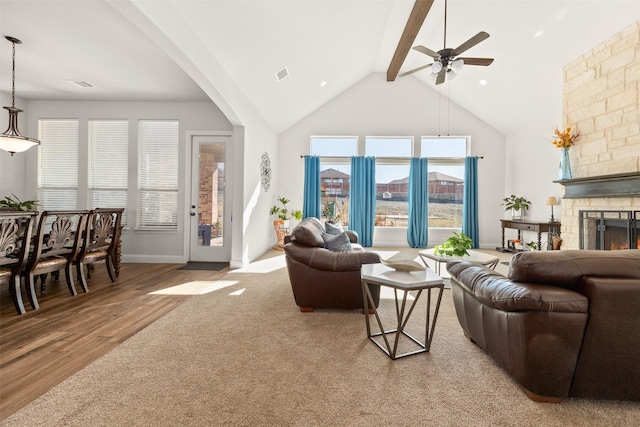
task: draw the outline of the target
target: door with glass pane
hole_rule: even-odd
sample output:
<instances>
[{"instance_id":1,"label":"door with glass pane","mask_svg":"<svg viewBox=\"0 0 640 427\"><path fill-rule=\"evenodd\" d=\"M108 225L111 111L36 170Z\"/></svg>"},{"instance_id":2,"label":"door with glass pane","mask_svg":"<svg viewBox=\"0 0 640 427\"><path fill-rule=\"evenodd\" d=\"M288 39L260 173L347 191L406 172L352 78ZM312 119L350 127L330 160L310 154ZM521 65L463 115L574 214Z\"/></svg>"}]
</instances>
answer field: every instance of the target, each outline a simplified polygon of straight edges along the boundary
<instances>
[{"instance_id":1,"label":"door with glass pane","mask_svg":"<svg viewBox=\"0 0 640 427\"><path fill-rule=\"evenodd\" d=\"M191 198L189 207L190 229L190 253L189 260L204 262L208 261L225 262L230 261L231 247L230 204L225 188L228 160L228 145L230 141L230 136L200 135L193 135L192 140L192 161Z\"/></svg>"}]
</instances>

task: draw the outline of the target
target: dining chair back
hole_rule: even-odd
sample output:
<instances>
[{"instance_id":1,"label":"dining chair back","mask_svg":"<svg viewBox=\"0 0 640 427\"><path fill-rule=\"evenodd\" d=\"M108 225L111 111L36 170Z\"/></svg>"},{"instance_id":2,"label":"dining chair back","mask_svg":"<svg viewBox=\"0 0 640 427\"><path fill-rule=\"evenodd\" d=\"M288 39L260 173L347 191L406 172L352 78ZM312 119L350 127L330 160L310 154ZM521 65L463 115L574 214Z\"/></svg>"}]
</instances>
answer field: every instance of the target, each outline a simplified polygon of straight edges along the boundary
<instances>
[{"instance_id":1,"label":"dining chair back","mask_svg":"<svg viewBox=\"0 0 640 427\"><path fill-rule=\"evenodd\" d=\"M0 211L0 281L8 280L10 294L16 310L20 314L24 314L25 310L21 292L21 274L27 262L32 234L33 229L38 212L34 211Z\"/></svg>"}]
</instances>

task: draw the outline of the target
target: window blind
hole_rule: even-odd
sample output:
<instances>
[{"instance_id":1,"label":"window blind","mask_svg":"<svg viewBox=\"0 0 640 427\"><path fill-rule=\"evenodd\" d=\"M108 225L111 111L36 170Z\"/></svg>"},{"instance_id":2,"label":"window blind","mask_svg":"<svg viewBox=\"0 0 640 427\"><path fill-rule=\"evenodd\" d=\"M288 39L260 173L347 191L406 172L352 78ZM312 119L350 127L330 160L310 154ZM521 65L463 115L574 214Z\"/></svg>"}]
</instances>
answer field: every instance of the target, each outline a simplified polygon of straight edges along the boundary
<instances>
[{"instance_id":1,"label":"window blind","mask_svg":"<svg viewBox=\"0 0 640 427\"><path fill-rule=\"evenodd\" d=\"M88 163L88 198L89 208L127 208L128 194L128 131L129 125L127 120L89 120L88 127L89 156ZM122 218L122 225L127 226L126 215L126 209Z\"/></svg>"},{"instance_id":2,"label":"window blind","mask_svg":"<svg viewBox=\"0 0 640 427\"><path fill-rule=\"evenodd\" d=\"M41 142L39 153L38 195L38 210L65 210L78 208L78 157L79 129L78 120L70 119L39 119L39 138Z\"/></svg>"},{"instance_id":3,"label":"window blind","mask_svg":"<svg viewBox=\"0 0 640 427\"><path fill-rule=\"evenodd\" d=\"M139 154L138 177L138 227L145 227L177 229L178 189L178 139L179 122L174 120L140 120L139 125Z\"/></svg>"}]
</instances>

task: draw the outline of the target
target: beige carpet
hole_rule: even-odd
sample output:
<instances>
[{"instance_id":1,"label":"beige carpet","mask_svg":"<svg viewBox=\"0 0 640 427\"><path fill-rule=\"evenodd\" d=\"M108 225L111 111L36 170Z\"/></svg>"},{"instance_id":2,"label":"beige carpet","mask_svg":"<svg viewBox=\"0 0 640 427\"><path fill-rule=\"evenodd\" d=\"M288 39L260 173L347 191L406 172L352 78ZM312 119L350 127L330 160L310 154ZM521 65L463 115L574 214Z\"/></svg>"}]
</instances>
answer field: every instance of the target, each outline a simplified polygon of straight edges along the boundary
<instances>
[{"instance_id":1,"label":"beige carpet","mask_svg":"<svg viewBox=\"0 0 640 427\"><path fill-rule=\"evenodd\" d=\"M366 338L364 316L357 311L320 310L313 313L300 313L294 303L285 268L262 272L284 264L280 256L255 263L244 272L230 272L217 290L196 296L0 424L4 426L201 426L225 425L242 426L482 426L640 426L640 403L569 399L560 405L531 402L510 378L473 344L464 338L453 309L450 290L445 291L431 352L392 361ZM419 327L425 313L419 310L413 316ZM383 299L381 309L392 310L392 300Z\"/></svg>"}]
</instances>

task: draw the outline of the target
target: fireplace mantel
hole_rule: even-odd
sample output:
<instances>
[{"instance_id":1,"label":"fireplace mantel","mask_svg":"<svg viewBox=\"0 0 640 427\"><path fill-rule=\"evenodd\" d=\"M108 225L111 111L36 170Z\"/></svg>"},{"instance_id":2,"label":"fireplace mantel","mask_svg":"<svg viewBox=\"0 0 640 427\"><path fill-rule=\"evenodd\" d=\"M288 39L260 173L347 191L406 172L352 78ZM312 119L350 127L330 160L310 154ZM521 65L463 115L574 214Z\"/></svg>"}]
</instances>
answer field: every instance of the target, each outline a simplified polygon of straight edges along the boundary
<instances>
[{"instance_id":1,"label":"fireplace mantel","mask_svg":"<svg viewBox=\"0 0 640 427\"><path fill-rule=\"evenodd\" d=\"M640 196L640 172L629 172L625 173L564 180L552 181L560 184L565 187L565 193L563 198L567 199L588 198L623 197L636 197Z\"/></svg>"}]
</instances>

